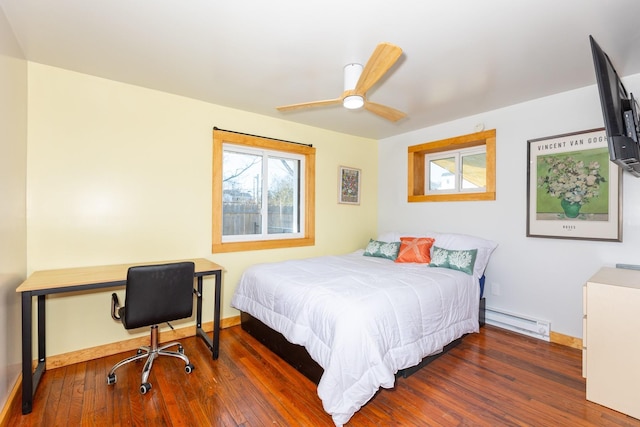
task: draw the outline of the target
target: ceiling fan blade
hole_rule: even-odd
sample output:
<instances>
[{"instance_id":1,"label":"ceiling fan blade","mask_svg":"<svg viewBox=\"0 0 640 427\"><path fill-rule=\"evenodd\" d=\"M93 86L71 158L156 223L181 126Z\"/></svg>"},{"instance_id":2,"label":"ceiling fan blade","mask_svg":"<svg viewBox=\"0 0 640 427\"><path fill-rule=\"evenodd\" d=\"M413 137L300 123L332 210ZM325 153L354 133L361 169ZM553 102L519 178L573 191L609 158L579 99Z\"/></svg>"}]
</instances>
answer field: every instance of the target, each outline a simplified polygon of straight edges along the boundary
<instances>
[{"instance_id":1,"label":"ceiling fan blade","mask_svg":"<svg viewBox=\"0 0 640 427\"><path fill-rule=\"evenodd\" d=\"M390 121L395 122L405 117L406 117L406 113L400 111L390 107L384 105L366 101L364 105L365 109L386 119Z\"/></svg>"},{"instance_id":2,"label":"ceiling fan blade","mask_svg":"<svg viewBox=\"0 0 640 427\"><path fill-rule=\"evenodd\" d=\"M355 92L361 95L363 95L391 68L402 54L402 48L387 42L383 42L377 46L363 70L356 85Z\"/></svg>"},{"instance_id":3,"label":"ceiling fan blade","mask_svg":"<svg viewBox=\"0 0 640 427\"><path fill-rule=\"evenodd\" d=\"M337 99L322 100L288 105L276 107L277 110L282 111L288 111L298 109L313 107L333 105L342 103L342 98L335 98Z\"/></svg>"}]
</instances>

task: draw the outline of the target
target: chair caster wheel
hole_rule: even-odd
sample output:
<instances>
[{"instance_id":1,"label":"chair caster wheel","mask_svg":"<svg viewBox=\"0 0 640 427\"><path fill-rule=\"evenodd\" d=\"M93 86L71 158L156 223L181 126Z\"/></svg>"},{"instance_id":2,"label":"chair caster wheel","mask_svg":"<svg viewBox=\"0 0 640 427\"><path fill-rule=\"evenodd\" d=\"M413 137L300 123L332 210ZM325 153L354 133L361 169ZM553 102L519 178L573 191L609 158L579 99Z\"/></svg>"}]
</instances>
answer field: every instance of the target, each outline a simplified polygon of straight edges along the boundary
<instances>
[{"instance_id":1,"label":"chair caster wheel","mask_svg":"<svg viewBox=\"0 0 640 427\"><path fill-rule=\"evenodd\" d=\"M114 374L108 375L107 378L107 383L108 385L112 385L116 383L117 379L115 373Z\"/></svg>"},{"instance_id":2,"label":"chair caster wheel","mask_svg":"<svg viewBox=\"0 0 640 427\"><path fill-rule=\"evenodd\" d=\"M194 365L190 363L185 366L185 372L189 374L195 369Z\"/></svg>"},{"instance_id":3,"label":"chair caster wheel","mask_svg":"<svg viewBox=\"0 0 640 427\"><path fill-rule=\"evenodd\" d=\"M178 351L180 354L184 354L184 349L182 345L179 345L178 347Z\"/></svg>"},{"instance_id":4,"label":"chair caster wheel","mask_svg":"<svg viewBox=\"0 0 640 427\"><path fill-rule=\"evenodd\" d=\"M145 394L151 389L151 384L149 383L142 383L140 387L140 393L144 395Z\"/></svg>"}]
</instances>

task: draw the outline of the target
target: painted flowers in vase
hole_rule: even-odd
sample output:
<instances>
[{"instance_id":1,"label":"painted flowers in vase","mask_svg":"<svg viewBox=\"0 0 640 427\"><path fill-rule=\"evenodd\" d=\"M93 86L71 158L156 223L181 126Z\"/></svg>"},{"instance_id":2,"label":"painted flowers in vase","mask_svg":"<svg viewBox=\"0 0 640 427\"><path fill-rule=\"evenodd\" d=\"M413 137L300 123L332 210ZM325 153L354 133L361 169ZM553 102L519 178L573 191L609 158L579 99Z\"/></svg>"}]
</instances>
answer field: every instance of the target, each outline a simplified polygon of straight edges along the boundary
<instances>
[{"instance_id":1,"label":"painted flowers in vase","mask_svg":"<svg viewBox=\"0 0 640 427\"><path fill-rule=\"evenodd\" d=\"M545 189L549 195L560 200L565 215L570 218L574 218L578 216L581 206L587 203L592 199L599 196L600 184L606 181L600 172L601 164L595 160L587 164L571 156L547 156L542 161L547 165L547 174L538 178L538 186Z\"/></svg>"}]
</instances>

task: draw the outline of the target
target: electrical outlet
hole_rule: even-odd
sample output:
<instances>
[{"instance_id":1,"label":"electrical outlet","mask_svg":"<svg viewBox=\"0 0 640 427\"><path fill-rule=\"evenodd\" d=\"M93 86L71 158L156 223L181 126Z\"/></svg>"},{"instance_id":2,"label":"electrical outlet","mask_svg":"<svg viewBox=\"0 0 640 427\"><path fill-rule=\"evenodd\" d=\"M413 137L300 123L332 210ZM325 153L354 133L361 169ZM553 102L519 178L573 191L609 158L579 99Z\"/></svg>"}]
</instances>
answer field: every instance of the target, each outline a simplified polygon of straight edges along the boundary
<instances>
[{"instance_id":1,"label":"electrical outlet","mask_svg":"<svg viewBox=\"0 0 640 427\"><path fill-rule=\"evenodd\" d=\"M495 296L500 296L501 294L501 287L499 283L493 282L492 281L491 288L491 294Z\"/></svg>"}]
</instances>

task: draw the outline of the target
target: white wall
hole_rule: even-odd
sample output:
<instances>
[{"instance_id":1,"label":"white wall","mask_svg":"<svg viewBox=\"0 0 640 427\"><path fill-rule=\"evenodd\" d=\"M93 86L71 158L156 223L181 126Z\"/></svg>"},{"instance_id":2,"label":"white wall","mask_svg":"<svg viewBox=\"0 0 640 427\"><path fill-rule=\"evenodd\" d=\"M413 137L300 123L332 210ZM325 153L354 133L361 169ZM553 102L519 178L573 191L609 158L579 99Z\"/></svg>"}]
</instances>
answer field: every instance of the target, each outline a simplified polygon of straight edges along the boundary
<instances>
[{"instance_id":1,"label":"white wall","mask_svg":"<svg viewBox=\"0 0 640 427\"><path fill-rule=\"evenodd\" d=\"M624 173L623 184L623 243L526 237L526 202L527 140L602 127L603 121L596 85L547 97L389 138L379 142L379 231L448 231L478 235L498 242L499 246L493 254L487 270L487 306L550 321L552 331L575 337L582 337L582 284L602 266L619 263L640 264L640 179ZM407 146L472 133L477 123L484 123L486 129L497 129L496 179L497 197L495 201L481 202L407 203ZM640 94L640 74L622 79L628 90ZM494 283L499 285L500 295L491 294Z\"/></svg>"},{"instance_id":2,"label":"white wall","mask_svg":"<svg viewBox=\"0 0 640 427\"><path fill-rule=\"evenodd\" d=\"M0 7L0 408L4 406L8 396L16 381L20 372L20 299L15 289L24 280L26 267L26 212L25 203L26 181L26 129L27 67L3 12Z\"/></svg>"}]
</instances>

